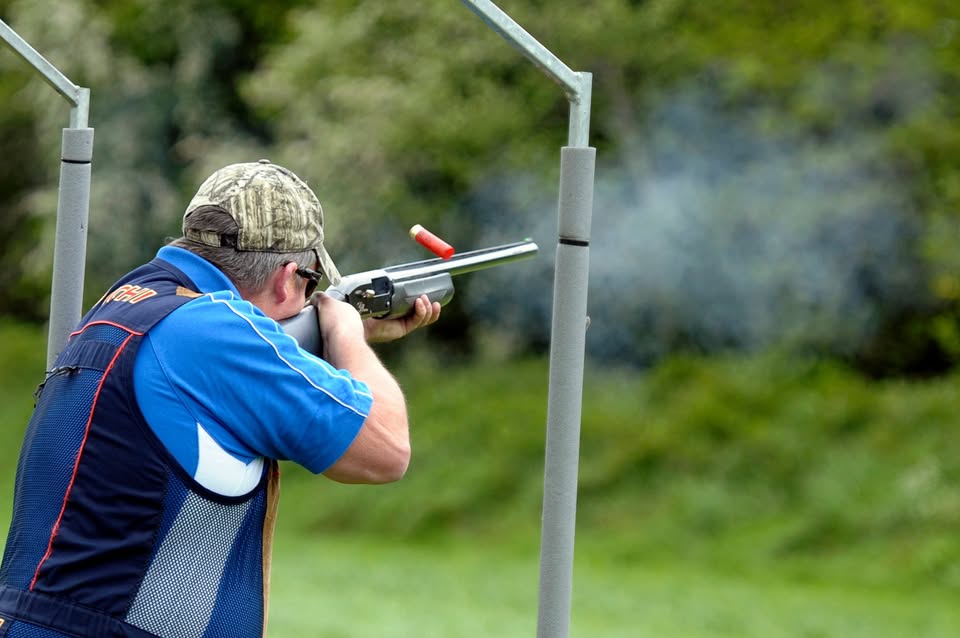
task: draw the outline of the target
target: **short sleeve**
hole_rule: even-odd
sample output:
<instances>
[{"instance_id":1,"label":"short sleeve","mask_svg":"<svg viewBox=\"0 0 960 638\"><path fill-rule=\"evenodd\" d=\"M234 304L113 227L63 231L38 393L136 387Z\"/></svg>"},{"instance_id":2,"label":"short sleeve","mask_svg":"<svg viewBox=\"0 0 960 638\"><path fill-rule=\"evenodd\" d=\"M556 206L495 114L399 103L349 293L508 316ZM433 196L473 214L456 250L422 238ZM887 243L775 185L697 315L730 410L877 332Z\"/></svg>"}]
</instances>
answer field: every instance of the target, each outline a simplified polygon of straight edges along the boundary
<instances>
[{"instance_id":1,"label":"short sleeve","mask_svg":"<svg viewBox=\"0 0 960 638\"><path fill-rule=\"evenodd\" d=\"M302 349L276 323L251 304L228 292L205 295L182 306L156 325L149 335L165 378L185 410L210 433L225 450L244 460L259 456L296 462L313 472L321 473L340 458L356 437L371 408L373 397L367 385Z\"/></svg>"}]
</instances>

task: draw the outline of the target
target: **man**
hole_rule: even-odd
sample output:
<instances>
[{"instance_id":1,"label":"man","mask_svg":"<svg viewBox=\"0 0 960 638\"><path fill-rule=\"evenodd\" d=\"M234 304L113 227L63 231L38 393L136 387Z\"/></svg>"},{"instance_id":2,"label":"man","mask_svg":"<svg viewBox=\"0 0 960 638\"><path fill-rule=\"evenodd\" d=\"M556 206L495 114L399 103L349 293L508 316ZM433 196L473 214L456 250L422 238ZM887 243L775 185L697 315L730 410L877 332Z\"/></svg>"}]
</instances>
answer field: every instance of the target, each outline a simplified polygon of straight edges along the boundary
<instances>
[{"instance_id":1,"label":"man","mask_svg":"<svg viewBox=\"0 0 960 638\"><path fill-rule=\"evenodd\" d=\"M410 454L405 402L400 387L367 343L399 338L438 319L441 306L420 298L411 317L389 321L362 320L351 306L314 291L321 278L336 284L340 276L323 244L323 211L313 191L291 171L263 160L220 168L203 183L184 214L182 236L160 250L154 260L126 275L85 315L41 387L18 464L13 518L0 571L0 638L113 637L253 637L265 632L271 540L277 493L277 460L291 460L336 481L370 483L397 481L405 472ZM299 313L308 298L317 305L324 358L305 352L276 322Z\"/></svg>"}]
</instances>

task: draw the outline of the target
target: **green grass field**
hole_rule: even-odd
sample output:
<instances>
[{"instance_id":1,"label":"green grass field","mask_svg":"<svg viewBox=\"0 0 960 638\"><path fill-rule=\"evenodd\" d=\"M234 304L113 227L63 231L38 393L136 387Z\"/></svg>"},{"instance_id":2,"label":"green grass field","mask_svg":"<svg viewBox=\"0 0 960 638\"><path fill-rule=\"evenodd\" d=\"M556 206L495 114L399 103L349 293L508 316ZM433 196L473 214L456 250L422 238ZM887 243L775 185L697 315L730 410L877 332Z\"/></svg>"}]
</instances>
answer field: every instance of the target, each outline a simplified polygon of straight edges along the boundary
<instances>
[{"instance_id":1,"label":"green grass field","mask_svg":"<svg viewBox=\"0 0 960 638\"><path fill-rule=\"evenodd\" d=\"M643 373L588 366L585 380L578 523L571 635L597 637L713 638L718 637L956 637L960 631L960 410L960 375L924 382L871 382L833 363L792 359L771 354L744 358L700 359L679 357ZM276 544L270 631L272 638L326 637L535 636L547 368L545 360L490 359L468 366L446 367L414 346L396 370L410 401L415 459L404 481L388 486L344 486L317 478L288 463L283 466L283 495ZM5 439L0 487L0 525L6 530L16 454L43 365L45 337L36 329L0 322L0 411Z\"/></svg>"},{"instance_id":2,"label":"green grass field","mask_svg":"<svg viewBox=\"0 0 960 638\"><path fill-rule=\"evenodd\" d=\"M381 636L385 638L468 636L528 637L536 635L538 566L536 539L461 539L422 544L409 539L286 534L289 545L276 550L274 598L271 609L271 636L290 638L314 636ZM850 584L780 573L773 564L764 573L722 570L666 554L651 560L622 560L608 554L601 531L578 545L570 635L600 638L651 637L809 638L814 637L874 638L953 637L960 635L960 611L955 603L957 592L937 587Z\"/></svg>"}]
</instances>

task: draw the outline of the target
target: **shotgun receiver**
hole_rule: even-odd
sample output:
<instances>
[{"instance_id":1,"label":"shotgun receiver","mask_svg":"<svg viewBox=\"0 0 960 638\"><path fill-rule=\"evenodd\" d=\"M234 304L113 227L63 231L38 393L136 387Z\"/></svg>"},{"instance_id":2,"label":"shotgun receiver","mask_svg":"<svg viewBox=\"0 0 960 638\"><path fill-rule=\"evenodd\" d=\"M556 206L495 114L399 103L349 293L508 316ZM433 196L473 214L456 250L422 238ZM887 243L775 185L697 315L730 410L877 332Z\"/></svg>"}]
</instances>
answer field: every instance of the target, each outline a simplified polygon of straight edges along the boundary
<instances>
[{"instance_id":1,"label":"shotgun receiver","mask_svg":"<svg viewBox=\"0 0 960 638\"><path fill-rule=\"evenodd\" d=\"M404 316L411 312L415 301L423 293L431 300L446 305L454 295L453 276L533 257L538 251L538 246L531 239L518 242L461 253L447 259L436 258L377 269L344 276L338 285L327 288L325 292L336 299L349 303L365 318L391 319ZM298 314L279 323L287 334L296 338L302 348L316 354L321 353L322 347L315 305L309 304Z\"/></svg>"}]
</instances>

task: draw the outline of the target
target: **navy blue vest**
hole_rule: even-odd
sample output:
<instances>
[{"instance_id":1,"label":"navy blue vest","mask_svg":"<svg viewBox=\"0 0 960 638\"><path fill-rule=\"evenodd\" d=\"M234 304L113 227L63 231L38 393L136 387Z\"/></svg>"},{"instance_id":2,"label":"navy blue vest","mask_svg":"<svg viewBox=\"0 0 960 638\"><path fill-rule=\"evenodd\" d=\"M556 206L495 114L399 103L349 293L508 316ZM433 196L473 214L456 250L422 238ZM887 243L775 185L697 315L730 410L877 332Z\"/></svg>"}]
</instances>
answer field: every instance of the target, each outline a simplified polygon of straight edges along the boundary
<instances>
[{"instance_id":1,"label":"navy blue vest","mask_svg":"<svg viewBox=\"0 0 960 638\"><path fill-rule=\"evenodd\" d=\"M276 463L268 464L260 483L250 494L228 498L208 491L187 474L156 437L140 412L134 392L133 367L141 337L165 316L198 295L188 277L168 263L157 258L119 281L80 322L40 389L17 467L13 517L0 573L0 636L70 636L123 637L168 636L206 638L248 638L263 635L269 548L277 473ZM38 634L32 625L48 628L52 632Z\"/></svg>"}]
</instances>

